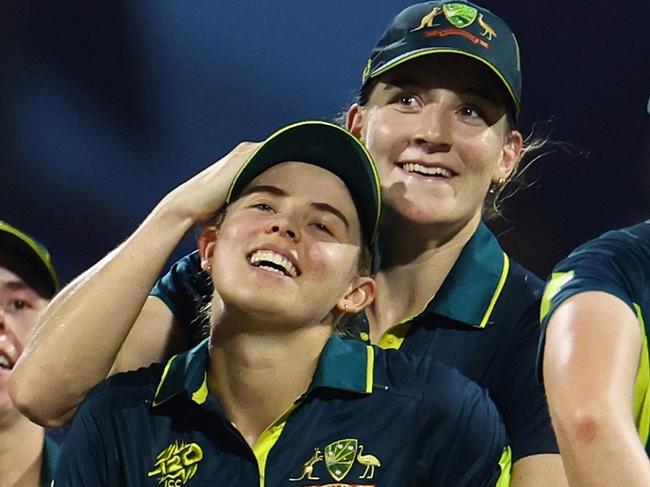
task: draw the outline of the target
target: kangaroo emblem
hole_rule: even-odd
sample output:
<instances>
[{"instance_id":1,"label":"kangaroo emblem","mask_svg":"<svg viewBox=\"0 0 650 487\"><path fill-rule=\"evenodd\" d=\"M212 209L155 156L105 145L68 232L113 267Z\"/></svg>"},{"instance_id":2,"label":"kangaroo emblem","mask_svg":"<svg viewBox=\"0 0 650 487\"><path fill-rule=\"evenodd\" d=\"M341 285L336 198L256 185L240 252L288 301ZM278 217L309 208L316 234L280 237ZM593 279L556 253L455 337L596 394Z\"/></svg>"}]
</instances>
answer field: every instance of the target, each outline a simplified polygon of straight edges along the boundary
<instances>
[{"instance_id":1,"label":"kangaroo emblem","mask_svg":"<svg viewBox=\"0 0 650 487\"><path fill-rule=\"evenodd\" d=\"M434 7L431 12L423 17L419 26L411 30L411 32L418 30L435 26L440 24L433 24L434 19L443 12L442 7Z\"/></svg>"},{"instance_id":2,"label":"kangaroo emblem","mask_svg":"<svg viewBox=\"0 0 650 487\"><path fill-rule=\"evenodd\" d=\"M493 28L486 22L483 19L483 15L479 14L478 18L478 22L480 26L484 29L481 35L485 36L489 39L487 40L492 40L493 37L497 37L497 35Z\"/></svg>"},{"instance_id":3,"label":"kangaroo emblem","mask_svg":"<svg viewBox=\"0 0 650 487\"><path fill-rule=\"evenodd\" d=\"M320 448L315 448L314 453L311 458L306 461L303 465L303 470L302 475L298 478L290 478L289 481L299 481L304 479L311 480L319 480L320 478L313 475L314 465L319 461L323 460L323 457Z\"/></svg>"}]
</instances>

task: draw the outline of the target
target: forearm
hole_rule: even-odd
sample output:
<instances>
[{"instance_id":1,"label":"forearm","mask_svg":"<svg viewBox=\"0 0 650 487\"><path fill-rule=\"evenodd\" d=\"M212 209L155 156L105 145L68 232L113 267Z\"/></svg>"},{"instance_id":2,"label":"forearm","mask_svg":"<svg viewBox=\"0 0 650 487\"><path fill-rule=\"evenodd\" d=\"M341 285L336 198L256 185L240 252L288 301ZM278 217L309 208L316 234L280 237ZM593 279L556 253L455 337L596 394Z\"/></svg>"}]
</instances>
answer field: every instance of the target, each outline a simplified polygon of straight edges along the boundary
<instances>
[{"instance_id":1,"label":"forearm","mask_svg":"<svg viewBox=\"0 0 650 487\"><path fill-rule=\"evenodd\" d=\"M18 408L34 421L52 426L65 422L92 387L106 377L125 338L128 334L165 262L179 241L192 225L192 220L173 211L163 201L149 216L130 238L67 286L50 304L36 325L29 342L12 373L11 382L11 394Z\"/></svg>"}]
</instances>

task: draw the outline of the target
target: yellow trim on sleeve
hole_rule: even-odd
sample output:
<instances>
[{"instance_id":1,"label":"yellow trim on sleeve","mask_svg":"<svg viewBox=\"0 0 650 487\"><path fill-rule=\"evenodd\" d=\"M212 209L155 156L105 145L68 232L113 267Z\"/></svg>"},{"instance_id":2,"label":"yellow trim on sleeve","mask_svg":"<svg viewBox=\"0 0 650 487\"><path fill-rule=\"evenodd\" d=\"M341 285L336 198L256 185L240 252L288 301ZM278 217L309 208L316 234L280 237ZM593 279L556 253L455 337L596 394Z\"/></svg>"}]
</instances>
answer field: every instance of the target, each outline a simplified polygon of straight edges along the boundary
<instances>
[{"instance_id":1,"label":"yellow trim on sleeve","mask_svg":"<svg viewBox=\"0 0 650 487\"><path fill-rule=\"evenodd\" d=\"M634 414L636 427L643 444L647 446L650 433L650 395L649 391L650 385L650 364L648 346L648 342L644 320L640 306L634 302L634 308L635 308L642 335L642 346L641 350L638 370L635 383L634 394Z\"/></svg>"},{"instance_id":2,"label":"yellow trim on sleeve","mask_svg":"<svg viewBox=\"0 0 650 487\"><path fill-rule=\"evenodd\" d=\"M512 462L512 457L511 450L510 446L506 446L503 451L502 455L499 461L499 465L501 469L501 473L494 487L509 487L511 478Z\"/></svg>"},{"instance_id":3,"label":"yellow trim on sleeve","mask_svg":"<svg viewBox=\"0 0 650 487\"><path fill-rule=\"evenodd\" d=\"M286 424L287 419L293 411L298 406L298 401L296 401L277 419L263 431L253 446L252 449L258 463L259 482L259 487L265 487L265 471L267 459L271 449L278 441Z\"/></svg>"},{"instance_id":4,"label":"yellow trim on sleeve","mask_svg":"<svg viewBox=\"0 0 650 487\"><path fill-rule=\"evenodd\" d=\"M566 272L558 272L552 273L551 277L546 285L541 301L540 312L540 320L542 320L546 317L550 310L553 299L570 280L574 277L575 273L574 271L570 271Z\"/></svg>"},{"instance_id":5,"label":"yellow trim on sleeve","mask_svg":"<svg viewBox=\"0 0 650 487\"><path fill-rule=\"evenodd\" d=\"M483 329L488 324L489 318L500 295L506 282L510 266L508 254L503 253L503 265L501 275L495 291L493 295L489 305L478 327Z\"/></svg>"}]
</instances>

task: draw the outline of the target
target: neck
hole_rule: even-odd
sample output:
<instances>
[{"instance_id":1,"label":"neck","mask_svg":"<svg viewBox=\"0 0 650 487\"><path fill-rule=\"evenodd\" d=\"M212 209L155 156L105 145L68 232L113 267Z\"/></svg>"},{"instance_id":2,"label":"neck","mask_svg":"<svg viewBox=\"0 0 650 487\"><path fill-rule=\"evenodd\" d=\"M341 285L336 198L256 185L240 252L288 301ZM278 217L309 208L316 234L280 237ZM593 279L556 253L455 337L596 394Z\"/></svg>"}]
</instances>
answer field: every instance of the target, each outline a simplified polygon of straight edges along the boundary
<instances>
[{"instance_id":1,"label":"neck","mask_svg":"<svg viewBox=\"0 0 650 487\"><path fill-rule=\"evenodd\" d=\"M251 332L251 326L241 332L240 320L230 321L225 312L213 327L210 343L210 363L207 380L209 392L217 397L223 406L229 419L237 428L248 443L252 447L263 431L284 413L308 388L315 372L322 349L332 333L332 325L318 324L301 327L288 331L273 331L262 333Z\"/></svg>"},{"instance_id":2,"label":"neck","mask_svg":"<svg viewBox=\"0 0 650 487\"><path fill-rule=\"evenodd\" d=\"M439 227L395 220L396 216L388 219L385 224L389 228L400 228L399 232L384 231L382 235L386 236L381 243L382 260L380 269L376 276L377 286L377 294L373 303L367 311L372 341L376 343L389 328L406 319L421 313L438 291L457 260L464 247L477 229L480 222L480 213L473 218L451 229L449 225Z\"/></svg>"},{"instance_id":3,"label":"neck","mask_svg":"<svg viewBox=\"0 0 650 487\"><path fill-rule=\"evenodd\" d=\"M0 486L5 487L37 487L40 482L40 477L44 436L44 430L39 426L30 422L16 411L9 411L6 415L0 417Z\"/></svg>"}]
</instances>

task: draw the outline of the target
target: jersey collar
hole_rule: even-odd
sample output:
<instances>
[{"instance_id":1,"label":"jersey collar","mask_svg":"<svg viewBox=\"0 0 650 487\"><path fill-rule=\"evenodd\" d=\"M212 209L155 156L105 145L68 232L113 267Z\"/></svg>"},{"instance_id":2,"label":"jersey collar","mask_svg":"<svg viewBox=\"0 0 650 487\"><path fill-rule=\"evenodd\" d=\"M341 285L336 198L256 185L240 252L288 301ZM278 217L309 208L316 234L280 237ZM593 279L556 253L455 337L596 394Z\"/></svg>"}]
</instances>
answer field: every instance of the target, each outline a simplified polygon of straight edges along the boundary
<instances>
[{"instance_id":1,"label":"jersey collar","mask_svg":"<svg viewBox=\"0 0 650 487\"><path fill-rule=\"evenodd\" d=\"M60 448L57 443L46 435L44 441L43 453L41 471L41 480L44 487L49 487L52 482L60 454Z\"/></svg>"},{"instance_id":2,"label":"jersey collar","mask_svg":"<svg viewBox=\"0 0 650 487\"><path fill-rule=\"evenodd\" d=\"M311 384L306 394L321 388L327 388L362 393L371 393L373 384L374 358L374 349L356 340L347 340L335 335L328 340L322 352ZM208 397L206 372L209 364L208 343L209 339L205 339L191 350L171 358L167 363L151 404L155 407L182 393L198 404L203 404Z\"/></svg>"},{"instance_id":3,"label":"jersey collar","mask_svg":"<svg viewBox=\"0 0 650 487\"><path fill-rule=\"evenodd\" d=\"M494 235L482 221L475 233L464 247L459 257L446 278L441 288L425 309L425 313L430 312L447 317L474 327L482 328L487 325L495 305L503 289L509 269L509 259L502 249Z\"/></svg>"}]
</instances>

